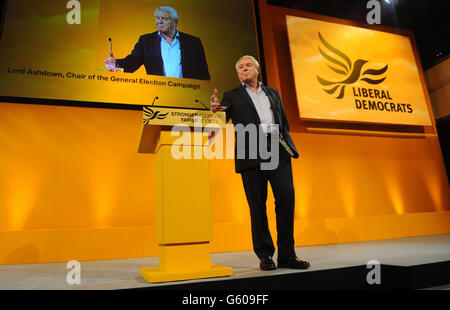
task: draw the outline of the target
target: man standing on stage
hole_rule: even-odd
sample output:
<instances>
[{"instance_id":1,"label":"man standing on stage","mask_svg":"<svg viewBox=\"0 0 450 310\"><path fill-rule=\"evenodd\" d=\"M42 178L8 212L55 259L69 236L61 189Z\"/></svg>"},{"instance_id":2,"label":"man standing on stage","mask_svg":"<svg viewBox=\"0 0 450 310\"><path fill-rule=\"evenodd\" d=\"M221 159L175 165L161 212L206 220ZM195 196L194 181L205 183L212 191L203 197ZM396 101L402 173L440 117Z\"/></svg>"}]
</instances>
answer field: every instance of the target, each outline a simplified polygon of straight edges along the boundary
<instances>
[{"instance_id":1,"label":"man standing on stage","mask_svg":"<svg viewBox=\"0 0 450 310\"><path fill-rule=\"evenodd\" d=\"M212 112L225 111L227 122L231 118L235 128L236 139L235 152L235 166L236 172L241 174L247 200L250 208L253 248L260 261L260 269L265 270L272 270L277 268L272 258L275 248L269 231L266 211L267 189L269 181L273 190L275 201L276 220L278 237L277 241L278 251L278 268L307 269L310 264L297 258L294 245L294 215L295 199L292 174L291 157L298 158L298 153L289 133L289 126L278 90L266 86L258 82L259 64L254 57L246 55L240 58L236 64L237 75L242 85L225 93L219 105L216 88L211 98L211 108ZM270 151L271 157L276 157L276 167L267 168L268 157L263 155L261 144L269 150L276 150L275 154ZM248 131L253 127L258 129L258 134L252 136ZM256 156L252 156L252 147L256 144L253 148L260 151Z\"/></svg>"}]
</instances>

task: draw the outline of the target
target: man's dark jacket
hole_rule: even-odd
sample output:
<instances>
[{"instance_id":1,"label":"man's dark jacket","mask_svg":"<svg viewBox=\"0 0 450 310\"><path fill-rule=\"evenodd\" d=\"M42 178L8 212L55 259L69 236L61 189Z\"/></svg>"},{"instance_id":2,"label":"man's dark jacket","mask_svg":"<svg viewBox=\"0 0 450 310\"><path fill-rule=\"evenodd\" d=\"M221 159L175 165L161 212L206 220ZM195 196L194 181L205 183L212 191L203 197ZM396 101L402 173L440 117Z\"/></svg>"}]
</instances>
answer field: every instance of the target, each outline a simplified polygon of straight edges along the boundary
<instances>
[{"instance_id":1,"label":"man's dark jacket","mask_svg":"<svg viewBox=\"0 0 450 310\"><path fill-rule=\"evenodd\" d=\"M152 32L141 36L130 54L124 58L116 60L117 66L124 69L124 72L134 72L143 64L148 75L164 75L163 62L160 45L161 39L157 32ZM179 36L181 55L181 61L183 78L210 80L210 76L203 46L199 38L185 33L179 32Z\"/></svg>"},{"instance_id":2,"label":"man's dark jacket","mask_svg":"<svg viewBox=\"0 0 450 310\"><path fill-rule=\"evenodd\" d=\"M226 106L226 121L228 122L230 118L235 126L236 131L236 124L241 124L245 127L249 124L254 124L259 128L261 122L255 107L251 99L243 85L225 93L221 102L221 106ZM289 131L289 126L285 111L279 93L276 89L261 85L262 89L267 95L270 102L270 106L274 116L274 122L279 125L279 130L285 141L293 152L293 157L298 159L299 155L291 137ZM245 169L256 167L260 166L261 160L259 153L256 159L249 159L249 136L246 135L245 140L245 158L241 159L237 159L237 138L235 144L235 169L238 173ZM258 142L258 151L259 149L259 140Z\"/></svg>"}]
</instances>

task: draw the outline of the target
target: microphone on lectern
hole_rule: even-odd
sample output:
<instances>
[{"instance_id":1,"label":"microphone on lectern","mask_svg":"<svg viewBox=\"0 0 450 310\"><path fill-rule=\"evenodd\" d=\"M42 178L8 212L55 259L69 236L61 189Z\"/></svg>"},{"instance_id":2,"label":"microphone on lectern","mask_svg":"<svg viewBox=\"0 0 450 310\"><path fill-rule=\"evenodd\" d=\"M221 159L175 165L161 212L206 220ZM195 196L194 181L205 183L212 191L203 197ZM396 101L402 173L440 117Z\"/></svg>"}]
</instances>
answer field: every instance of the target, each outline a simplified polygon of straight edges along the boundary
<instances>
[{"instance_id":1,"label":"microphone on lectern","mask_svg":"<svg viewBox=\"0 0 450 310\"><path fill-rule=\"evenodd\" d=\"M160 98L157 96L155 96L151 105L152 106L153 106L156 100Z\"/></svg>"},{"instance_id":2,"label":"microphone on lectern","mask_svg":"<svg viewBox=\"0 0 450 310\"><path fill-rule=\"evenodd\" d=\"M210 110L210 108L209 108L201 101L197 99L195 99L196 104L197 102L203 105L203 108L204 106L206 110Z\"/></svg>"}]
</instances>

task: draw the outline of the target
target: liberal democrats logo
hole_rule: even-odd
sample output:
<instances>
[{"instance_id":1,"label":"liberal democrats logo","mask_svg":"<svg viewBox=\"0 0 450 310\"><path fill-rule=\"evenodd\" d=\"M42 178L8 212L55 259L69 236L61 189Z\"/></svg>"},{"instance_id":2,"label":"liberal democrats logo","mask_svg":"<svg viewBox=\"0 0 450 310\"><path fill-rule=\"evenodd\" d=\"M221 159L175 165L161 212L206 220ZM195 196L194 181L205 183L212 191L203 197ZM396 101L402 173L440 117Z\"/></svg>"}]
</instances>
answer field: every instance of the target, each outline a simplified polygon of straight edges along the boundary
<instances>
[{"instance_id":1,"label":"liberal democrats logo","mask_svg":"<svg viewBox=\"0 0 450 310\"><path fill-rule=\"evenodd\" d=\"M353 64L348 56L341 51L334 47L325 40L320 33L318 33L320 41L326 49L327 53L325 52L318 46L320 53L329 63L327 63L328 67L333 71L345 77L339 81L329 81L317 76L318 81L322 85L325 92L331 95L336 92L339 95L335 99L341 99L344 97L346 85L350 85L360 80L374 85L379 84L387 78L385 77L380 78L379 76L385 73L388 69L388 65L380 69L366 69L361 73L363 66L369 61L361 59L357 59Z\"/></svg>"},{"instance_id":2,"label":"liberal democrats logo","mask_svg":"<svg viewBox=\"0 0 450 310\"><path fill-rule=\"evenodd\" d=\"M144 124L149 124L151 120L156 119L164 119L167 117L168 113L169 112L161 114L159 113L162 111L154 111L150 108L146 106L143 108L144 118L143 120Z\"/></svg>"}]
</instances>

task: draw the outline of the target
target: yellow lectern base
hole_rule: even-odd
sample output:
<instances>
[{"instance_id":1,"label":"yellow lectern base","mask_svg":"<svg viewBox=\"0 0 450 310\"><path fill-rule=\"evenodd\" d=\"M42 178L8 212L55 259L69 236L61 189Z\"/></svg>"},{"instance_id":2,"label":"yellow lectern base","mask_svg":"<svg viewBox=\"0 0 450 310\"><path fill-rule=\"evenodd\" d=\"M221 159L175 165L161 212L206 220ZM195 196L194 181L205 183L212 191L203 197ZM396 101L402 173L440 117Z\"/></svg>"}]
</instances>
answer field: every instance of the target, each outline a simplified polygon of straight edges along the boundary
<instances>
[{"instance_id":1,"label":"yellow lectern base","mask_svg":"<svg viewBox=\"0 0 450 310\"><path fill-rule=\"evenodd\" d=\"M184 271L166 271L159 267L147 267L141 268L140 272L142 277L148 282L152 283L165 282L186 280L195 279L216 277L229 276L233 273L232 268L224 266L219 265L211 264L209 268L196 270Z\"/></svg>"},{"instance_id":2,"label":"yellow lectern base","mask_svg":"<svg viewBox=\"0 0 450 310\"><path fill-rule=\"evenodd\" d=\"M159 267L147 267L141 268L141 275L146 281L151 283L175 281L194 279L215 277L228 276L233 273L232 268L224 266L212 264L210 258L210 245L208 241L194 244L159 245Z\"/></svg>"}]
</instances>

